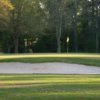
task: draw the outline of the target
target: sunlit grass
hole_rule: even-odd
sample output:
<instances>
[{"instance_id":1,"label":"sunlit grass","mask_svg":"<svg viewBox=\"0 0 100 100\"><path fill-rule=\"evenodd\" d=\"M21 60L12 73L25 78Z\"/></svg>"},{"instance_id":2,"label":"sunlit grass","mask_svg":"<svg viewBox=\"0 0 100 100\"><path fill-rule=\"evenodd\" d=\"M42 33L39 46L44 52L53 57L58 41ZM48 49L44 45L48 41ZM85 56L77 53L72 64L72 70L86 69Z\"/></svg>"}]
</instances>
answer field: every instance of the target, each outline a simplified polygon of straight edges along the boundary
<instances>
[{"instance_id":1,"label":"sunlit grass","mask_svg":"<svg viewBox=\"0 0 100 100\"><path fill-rule=\"evenodd\" d=\"M79 83L80 82L85 83L89 82L87 83L100 82L100 78L84 78L86 79L82 78L76 78L78 79L72 78L39 78L41 79L37 79L25 80L26 79L22 80L24 79L20 80L11 80L3 81L5 80L1 81L0 80L0 85L3 84L3 85L6 84L28 84L41 83Z\"/></svg>"},{"instance_id":2,"label":"sunlit grass","mask_svg":"<svg viewBox=\"0 0 100 100\"><path fill-rule=\"evenodd\" d=\"M1 74L0 77L0 100L100 100L100 75L62 75L44 74L22 74L16 75L18 74L13 75L7 74Z\"/></svg>"},{"instance_id":3,"label":"sunlit grass","mask_svg":"<svg viewBox=\"0 0 100 100\"><path fill-rule=\"evenodd\" d=\"M0 85L8 85L25 84L23 85L27 84L25 85L30 84L41 84L41 83L45 84L49 84L54 83L52 84L57 83L55 84L60 83L64 84L62 83L69 83L67 84L72 83L70 84L78 83L82 84L93 83L100 84L100 75L52 75L44 74L38 75L40 74L27 75L21 74L23 75L18 74L20 75L15 74L17 75L2 75L4 74L0 75Z\"/></svg>"},{"instance_id":4,"label":"sunlit grass","mask_svg":"<svg viewBox=\"0 0 100 100\"><path fill-rule=\"evenodd\" d=\"M69 54L65 53L60 54L54 53L41 53L43 54L39 53L34 53L36 54L12 54L4 55L0 55L0 59L14 58L31 58L35 57L33 58L37 57L35 58L40 57L56 57L61 58L62 56L62 58L66 57L71 58L78 58L76 57L80 58L78 57L83 58L87 58L85 57L89 58L93 57L91 58L100 58L100 54L87 54L83 53L85 54L78 53L80 54L74 53L67 53Z\"/></svg>"}]
</instances>

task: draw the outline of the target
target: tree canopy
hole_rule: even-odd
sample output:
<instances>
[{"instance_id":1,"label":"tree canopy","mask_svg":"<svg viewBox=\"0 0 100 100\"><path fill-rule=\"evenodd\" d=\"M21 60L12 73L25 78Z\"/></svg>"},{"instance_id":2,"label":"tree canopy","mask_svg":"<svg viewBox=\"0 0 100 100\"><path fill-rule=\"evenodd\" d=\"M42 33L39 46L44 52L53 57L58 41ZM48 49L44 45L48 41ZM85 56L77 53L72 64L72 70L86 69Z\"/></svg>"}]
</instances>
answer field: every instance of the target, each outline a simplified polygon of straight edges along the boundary
<instances>
[{"instance_id":1,"label":"tree canopy","mask_svg":"<svg viewBox=\"0 0 100 100\"><path fill-rule=\"evenodd\" d=\"M67 52L67 48L69 48L69 52L100 52L100 28L99 30L100 22L100 0L0 0L0 32L1 36L0 43L1 51L6 52L57 52ZM66 40L68 38L69 38L69 42L67 45Z\"/></svg>"},{"instance_id":2,"label":"tree canopy","mask_svg":"<svg viewBox=\"0 0 100 100\"><path fill-rule=\"evenodd\" d=\"M0 0L0 29L1 29L7 25L5 24L9 21L10 17L10 11L13 10L13 6L10 1L11 0Z\"/></svg>"}]
</instances>

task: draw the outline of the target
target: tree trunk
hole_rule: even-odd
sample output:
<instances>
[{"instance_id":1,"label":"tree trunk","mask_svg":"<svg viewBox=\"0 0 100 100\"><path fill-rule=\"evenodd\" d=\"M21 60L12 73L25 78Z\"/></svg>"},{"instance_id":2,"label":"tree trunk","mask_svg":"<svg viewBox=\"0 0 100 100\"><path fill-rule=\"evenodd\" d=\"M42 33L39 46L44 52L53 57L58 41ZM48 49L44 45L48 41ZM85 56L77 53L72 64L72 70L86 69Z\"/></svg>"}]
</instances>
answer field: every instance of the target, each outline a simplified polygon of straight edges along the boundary
<instances>
[{"instance_id":1,"label":"tree trunk","mask_svg":"<svg viewBox=\"0 0 100 100\"><path fill-rule=\"evenodd\" d=\"M57 53L61 53L61 44L60 37L57 37Z\"/></svg>"},{"instance_id":2,"label":"tree trunk","mask_svg":"<svg viewBox=\"0 0 100 100\"><path fill-rule=\"evenodd\" d=\"M92 11L93 25L93 34L95 39L94 43L95 41L95 52L99 52L99 40L98 31L99 33L98 26L98 4L97 0L92 0Z\"/></svg>"},{"instance_id":3,"label":"tree trunk","mask_svg":"<svg viewBox=\"0 0 100 100\"><path fill-rule=\"evenodd\" d=\"M99 42L98 29L98 4L97 0L95 1L96 9L95 21L96 25L96 40L95 38L96 42L96 52L99 52Z\"/></svg>"},{"instance_id":4,"label":"tree trunk","mask_svg":"<svg viewBox=\"0 0 100 100\"><path fill-rule=\"evenodd\" d=\"M61 37L62 25L62 14L58 16L61 17L59 19L59 23L57 28L56 26L56 31L57 43L57 52L60 53L61 53Z\"/></svg>"},{"instance_id":5,"label":"tree trunk","mask_svg":"<svg viewBox=\"0 0 100 100\"><path fill-rule=\"evenodd\" d=\"M14 40L14 53L18 53L19 41L19 34L17 33L15 33Z\"/></svg>"},{"instance_id":6,"label":"tree trunk","mask_svg":"<svg viewBox=\"0 0 100 100\"><path fill-rule=\"evenodd\" d=\"M75 52L78 52L78 40L77 27L77 2L78 1L74 0L74 17L73 15L74 19L73 17L74 22L73 26L74 24L74 46Z\"/></svg>"}]
</instances>

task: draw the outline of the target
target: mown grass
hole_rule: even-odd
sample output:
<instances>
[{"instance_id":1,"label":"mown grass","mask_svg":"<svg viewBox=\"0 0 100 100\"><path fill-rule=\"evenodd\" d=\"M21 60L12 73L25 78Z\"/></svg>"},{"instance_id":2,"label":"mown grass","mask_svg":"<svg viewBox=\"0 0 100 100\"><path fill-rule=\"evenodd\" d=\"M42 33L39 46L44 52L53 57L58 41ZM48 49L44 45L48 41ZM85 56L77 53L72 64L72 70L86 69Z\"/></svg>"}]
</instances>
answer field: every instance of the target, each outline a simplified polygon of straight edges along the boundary
<instances>
[{"instance_id":1,"label":"mown grass","mask_svg":"<svg viewBox=\"0 0 100 100\"><path fill-rule=\"evenodd\" d=\"M7 74L1 74L0 77L0 100L100 100L100 75L60 75L54 74L56 75L46 74L31 74L27 75L21 74L17 75Z\"/></svg>"},{"instance_id":2,"label":"mown grass","mask_svg":"<svg viewBox=\"0 0 100 100\"><path fill-rule=\"evenodd\" d=\"M77 54L73 53L69 54L57 54L53 53L55 54L51 54L47 53L49 54L17 54L15 55L11 54L13 55L7 54L9 55L1 54L0 57L0 62L17 62L32 63L36 63L51 62L60 62L73 63L82 64L89 65L100 66L100 54Z\"/></svg>"},{"instance_id":3,"label":"mown grass","mask_svg":"<svg viewBox=\"0 0 100 100\"><path fill-rule=\"evenodd\" d=\"M20 75L14 74L0 74L0 100L100 100L100 75L66 75L48 74L18 74ZM9 55L1 54L0 57L0 62L16 62L33 63L52 62L61 62L74 63L90 65L100 66L100 54L27 54Z\"/></svg>"}]
</instances>

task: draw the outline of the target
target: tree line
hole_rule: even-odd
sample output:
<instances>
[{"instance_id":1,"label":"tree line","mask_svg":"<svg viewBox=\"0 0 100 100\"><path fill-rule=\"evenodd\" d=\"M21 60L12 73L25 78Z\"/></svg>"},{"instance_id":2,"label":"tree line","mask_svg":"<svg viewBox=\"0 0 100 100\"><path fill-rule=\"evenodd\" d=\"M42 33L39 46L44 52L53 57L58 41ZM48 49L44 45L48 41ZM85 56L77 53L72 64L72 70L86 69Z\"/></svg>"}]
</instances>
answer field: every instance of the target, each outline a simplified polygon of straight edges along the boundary
<instances>
[{"instance_id":1,"label":"tree line","mask_svg":"<svg viewBox=\"0 0 100 100\"><path fill-rule=\"evenodd\" d=\"M67 48L69 52L100 52L100 39L99 41L100 35L100 0L1 0L0 3L0 51L2 52L11 53L15 53L36 52L59 52L57 53L63 52L67 52Z\"/></svg>"}]
</instances>

